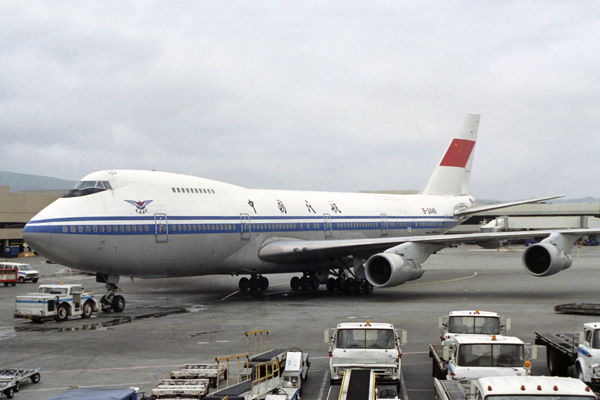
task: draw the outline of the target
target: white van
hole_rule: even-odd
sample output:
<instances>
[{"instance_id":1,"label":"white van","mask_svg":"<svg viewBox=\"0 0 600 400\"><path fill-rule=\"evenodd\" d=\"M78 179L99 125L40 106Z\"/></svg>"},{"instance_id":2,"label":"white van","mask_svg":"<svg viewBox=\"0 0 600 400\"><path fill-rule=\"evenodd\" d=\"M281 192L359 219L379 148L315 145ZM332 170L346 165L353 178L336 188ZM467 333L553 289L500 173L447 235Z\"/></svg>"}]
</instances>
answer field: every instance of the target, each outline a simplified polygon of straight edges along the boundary
<instances>
[{"instance_id":1,"label":"white van","mask_svg":"<svg viewBox=\"0 0 600 400\"><path fill-rule=\"evenodd\" d=\"M4 262L0 262L0 269L18 269L18 282L23 283L27 281L30 281L34 283L38 282L40 275L38 271L33 269L29 264L24 263Z\"/></svg>"}]
</instances>

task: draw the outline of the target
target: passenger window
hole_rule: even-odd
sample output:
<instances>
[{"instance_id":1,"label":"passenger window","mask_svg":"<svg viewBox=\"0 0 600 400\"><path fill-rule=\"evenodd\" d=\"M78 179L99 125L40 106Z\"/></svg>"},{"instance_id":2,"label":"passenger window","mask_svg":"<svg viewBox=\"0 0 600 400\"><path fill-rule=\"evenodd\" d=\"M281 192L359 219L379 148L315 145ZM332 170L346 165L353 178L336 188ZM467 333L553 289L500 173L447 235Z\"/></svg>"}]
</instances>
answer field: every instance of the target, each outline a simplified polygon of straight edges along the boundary
<instances>
[{"instance_id":1,"label":"passenger window","mask_svg":"<svg viewBox=\"0 0 600 400\"><path fill-rule=\"evenodd\" d=\"M175 187L174 189L173 187L172 190L175 194L176 190Z\"/></svg>"},{"instance_id":2,"label":"passenger window","mask_svg":"<svg viewBox=\"0 0 600 400\"><path fill-rule=\"evenodd\" d=\"M83 233L83 226L79 226L78 228L78 232L81 233Z\"/></svg>"},{"instance_id":3,"label":"passenger window","mask_svg":"<svg viewBox=\"0 0 600 400\"><path fill-rule=\"evenodd\" d=\"M105 229L104 226L101 225L99 228L101 233L103 233Z\"/></svg>"},{"instance_id":4,"label":"passenger window","mask_svg":"<svg viewBox=\"0 0 600 400\"><path fill-rule=\"evenodd\" d=\"M62 233L66 233L68 232L68 228L67 226L63 226L62 231L64 232Z\"/></svg>"}]
</instances>

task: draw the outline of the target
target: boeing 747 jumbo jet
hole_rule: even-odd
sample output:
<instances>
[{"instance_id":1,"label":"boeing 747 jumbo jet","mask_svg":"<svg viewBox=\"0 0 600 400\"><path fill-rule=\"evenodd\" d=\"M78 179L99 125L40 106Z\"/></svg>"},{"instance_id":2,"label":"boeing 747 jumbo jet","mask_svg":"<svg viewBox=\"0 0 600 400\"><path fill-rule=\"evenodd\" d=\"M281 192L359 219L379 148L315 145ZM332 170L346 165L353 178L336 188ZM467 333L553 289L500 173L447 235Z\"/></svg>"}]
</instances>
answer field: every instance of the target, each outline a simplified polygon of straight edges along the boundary
<instances>
[{"instance_id":1,"label":"boeing 747 jumbo jet","mask_svg":"<svg viewBox=\"0 0 600 400\"><path fill-rule=\"evenodd\" d=\"M116 170L95 172L85 177L67 194L44 209L25 226L23 233L26 242L42 255L66 266L95 273L98 281L107 283L108 293L103 299L106 308L119 312L125 308L124 296L116 294L119 276L150 278L195 276L217 274L245 275L239 281L240 290L266 290L270 284L265 274L302 272L302 277L292 277L290 284L292 289L315 289L325 283L328 290L359 294L370 293L373 289L397 286L421 277L424 272L421 266L430 255L452 243L469 241L487 244L513 238L532 237L532 232L510 232L467 234L444 234L477 212L551 199L555 197L477 207L474 200L467 192L480 116L476 114L467 114L423 191L414 195L262 190L249 189L216 181L191 176L151 171ZM569 255L572 245L581 235L595 232L585 229L577 230L536 232L536 236L549 235L544 241L528 248L524 253L523 266L529 274L540 277L553 275L570 266L572 261Z\"/></svg>"}]
</instances>

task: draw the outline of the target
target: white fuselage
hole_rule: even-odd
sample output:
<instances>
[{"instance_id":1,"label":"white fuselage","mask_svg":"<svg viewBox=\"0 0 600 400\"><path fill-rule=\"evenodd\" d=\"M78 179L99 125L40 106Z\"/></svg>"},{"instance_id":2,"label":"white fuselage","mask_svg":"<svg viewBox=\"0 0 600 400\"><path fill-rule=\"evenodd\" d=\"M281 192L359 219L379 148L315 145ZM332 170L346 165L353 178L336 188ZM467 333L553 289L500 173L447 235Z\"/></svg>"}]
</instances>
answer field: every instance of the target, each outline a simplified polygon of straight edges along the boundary
<instances>
[{"instance_id":1,"label":"white fuselage","mask_svg":"<svg viewBox=\"0 0 600 400\"><path fill-rule=\"evenodd\" d=\"M475 204L470 196L402 195L298 191L254 190L201 178L161 172L120 170L96 172L85 177L83 181L103 181L111 183L109 189L86 195L58 199L33 218L24 229L24 239L39 253L56 262L85 271L140 277L188 276L216 274L275 273L314 270L315 265L267 263L258 257L260 247L271 238L316 240L355 239L442 234L463 221L452 216L457 208L471 207Z\"/></svg>"}]
</instances>

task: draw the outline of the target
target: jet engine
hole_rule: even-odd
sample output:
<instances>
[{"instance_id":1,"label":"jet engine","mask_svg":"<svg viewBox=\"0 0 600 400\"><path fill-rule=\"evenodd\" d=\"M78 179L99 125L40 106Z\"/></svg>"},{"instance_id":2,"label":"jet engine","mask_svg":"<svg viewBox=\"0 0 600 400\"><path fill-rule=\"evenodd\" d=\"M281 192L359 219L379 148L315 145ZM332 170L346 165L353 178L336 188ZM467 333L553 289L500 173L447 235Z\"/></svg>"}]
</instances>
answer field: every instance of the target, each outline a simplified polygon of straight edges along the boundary
<instances>
[{"instance_id":1,"label":"jet engine","mask_svg":"<svg viewBox=\"0 0 600 400\"><path fill-rule=\"evenodd\" d=\"M424 271L419 269L417 265L398 254L392 253L380 253L372 256L368 259L365 265L365 272L366 278L373 286L382 288L395 286L403 284L408 281L418 279L423 275Z\"/></svg>"},{"instance_id":2,"label":"jet engine","mask_svg":"<svg viewBox=\"0 0 600 400\"><path fill-rule=\"evenodd\" d=\"M541 242L541 243L532 245L525 250L522 261L525 271L531 275L537 277L542 277L555 275L563 270L568 269L572 264L572 260L570 256L553 244Z\"/></svg>"}]
</instances>

